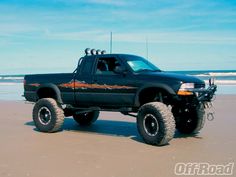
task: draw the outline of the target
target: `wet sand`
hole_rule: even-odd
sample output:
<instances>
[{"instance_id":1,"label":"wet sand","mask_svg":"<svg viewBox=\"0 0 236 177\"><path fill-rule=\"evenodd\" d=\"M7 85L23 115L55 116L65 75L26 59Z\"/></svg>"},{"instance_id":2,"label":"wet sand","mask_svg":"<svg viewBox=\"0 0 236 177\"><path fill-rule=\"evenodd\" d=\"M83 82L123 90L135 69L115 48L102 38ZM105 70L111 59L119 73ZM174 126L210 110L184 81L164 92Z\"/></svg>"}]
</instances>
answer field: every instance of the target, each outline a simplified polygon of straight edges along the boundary
<instances>
[{"instance_id":1,"label":"wet sand","mask_svg":"<svg viewBox=\"0 0 236 177\"><path fill-rule=\"evenodd\" d=\"M135 122L135 118L124 116L118 113L111 113L105 112L101 114L99 119L93 126L86 128L82 128L75 123L72 118L65 118L64 131L50 134L38 132L35 128L31 118L31 114L33 105L18 101L0 101L0 177L25 177L29 176L36 177L95 177L138 177L175 176L174 171L175 164L179 162L207 162L213 164L226 164L230 162L235 162L236 156L236 95L221 96L214 101L215 117L214 121L206 121L205 126L199 135L195 137L183 136L176 132L175 138L166 146L158 147L145 144L138 134ZM234 168L234 176L236 175Z\"/></svg>"}]
</instances>

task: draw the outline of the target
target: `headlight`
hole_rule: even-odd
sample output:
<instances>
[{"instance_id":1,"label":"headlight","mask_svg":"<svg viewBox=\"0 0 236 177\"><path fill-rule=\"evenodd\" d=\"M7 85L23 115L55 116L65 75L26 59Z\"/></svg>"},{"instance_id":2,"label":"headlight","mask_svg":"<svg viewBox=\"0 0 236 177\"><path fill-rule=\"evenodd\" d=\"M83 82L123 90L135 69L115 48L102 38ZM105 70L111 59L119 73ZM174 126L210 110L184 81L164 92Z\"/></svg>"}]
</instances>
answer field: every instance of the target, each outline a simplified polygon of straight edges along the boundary
<instances>
[{"instance_id":1,"label":"headlight","mask_svg":"<svg viewBox=\"0 0 236 177\"><path fill-rule=\"evenodd\" d=\"M194 89L194 83L183 83L180 88L177 94L180 95L184 96L189 95L193 95L193 92L190 90Z\"/></svg>"},{"instance_id":2,"label":"headlight","mask_svg":"<svg viewBox=\"0 0 236 177\"><path fill-rule=\"evenodd\" d=\"M194 83L183 83L180 88L180 90L194 89Z\"/></svg>"}]
</instances>

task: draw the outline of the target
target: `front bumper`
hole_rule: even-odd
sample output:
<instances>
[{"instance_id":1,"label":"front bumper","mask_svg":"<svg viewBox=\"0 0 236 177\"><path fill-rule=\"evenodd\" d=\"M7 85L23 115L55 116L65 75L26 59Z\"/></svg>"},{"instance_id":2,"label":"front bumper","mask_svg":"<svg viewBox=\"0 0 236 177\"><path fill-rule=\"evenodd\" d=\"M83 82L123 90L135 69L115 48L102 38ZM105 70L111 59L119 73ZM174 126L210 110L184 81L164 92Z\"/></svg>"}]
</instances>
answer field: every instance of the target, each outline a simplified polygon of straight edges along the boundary
<instances>
[{"instance_id":1,"label":"front bumper","mask_svg":"<svg viewBox=\"0 0 236 177\"><path fill-rule=\"evenodd\" d=\"M217 85L212 85L210 86L206 89L202 90L204 91L199 92L198 97L197 97L199 101L204 102L210 102L215 94L215 93L217 89Z\"/></svg>"},{"instance_id":2,"label":"front bumper","mask_svg":"<svg viewBox=\"0 0 236 177\"><path fill-rule=\"evenodd\" d=\"M193 89L179 90L177 94L180 96L194 96L199 100L197 101L204 102L210 102L215 94L216 90L217 90L217 86L213 84L211 85L206 89Z\"/></svg>"}]
</instances>

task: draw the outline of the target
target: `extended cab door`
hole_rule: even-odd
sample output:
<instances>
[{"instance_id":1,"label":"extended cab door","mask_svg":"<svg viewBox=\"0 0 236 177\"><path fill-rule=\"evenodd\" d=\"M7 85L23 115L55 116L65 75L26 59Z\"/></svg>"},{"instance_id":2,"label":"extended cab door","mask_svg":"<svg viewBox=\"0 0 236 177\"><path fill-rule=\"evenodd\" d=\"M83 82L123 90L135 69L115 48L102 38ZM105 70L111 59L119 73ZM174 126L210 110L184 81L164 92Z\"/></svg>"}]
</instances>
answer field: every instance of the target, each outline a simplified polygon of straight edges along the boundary
<instances>
[{"instance_id":1,"label":"extended cab door","mask_svg":"<svg viewBox=\"0 0 236 177\"><path fill-rule=\"evenodd\" d=\"M93 77L95 61L95 57L93 56L87 56L83 58L82 58L74 78L74 89L76 105L81 106L93 106L93 96L91 93L94 91L90 88L91 86L93 81Z\"/></svg>"},{"instance_id":2,"label":"extended cab door","mask_svg":"<svg viewBox=\"0 0 236 177\"><path fill-rule=\"evenodd\" d=\"M93 84L91 87L92 91L91 94L93 99L93 103L96 105L109 106L129 106L133 105L136 91L136 89L134 81L131 75L127 73L119 73L119 74L115 72L115 68L118 67L123 68L125 71L126 67L125 65L117 56L113 55L98 56L100 55L96 56L96 62L95 69L92 82Z\"/></svg>"}]
</instances>

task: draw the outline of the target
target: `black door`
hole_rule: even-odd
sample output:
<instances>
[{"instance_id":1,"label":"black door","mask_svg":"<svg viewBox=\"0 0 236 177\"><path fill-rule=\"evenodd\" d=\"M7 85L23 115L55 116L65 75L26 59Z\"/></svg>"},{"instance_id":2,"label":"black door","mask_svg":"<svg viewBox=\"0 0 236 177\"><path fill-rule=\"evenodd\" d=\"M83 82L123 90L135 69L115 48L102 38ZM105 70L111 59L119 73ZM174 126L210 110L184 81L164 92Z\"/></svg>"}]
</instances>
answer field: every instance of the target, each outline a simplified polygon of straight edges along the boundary
<instances>
[{"instance_id":1,"label":"black door","mask_svg":"<svg viewBox=\"0 0 236 177\"><path fill-rule=\"evenodd\" d=\"M83 106L94 106L95 102L95 99L92 94L94 90L92 89L93 81L93 75L95 66L95 62L94 56L88 56L85 58L83 58L80 64L79 69L75 75L74 80L74 89L76 104L78 107Z\"/></svg>"},{"instance_id":2,"label":"black door","mask_svg":"<svg viewBox=\"0 0 236 177\"><path fill-rule=\"evenodd\" d=\"M115 72L115 68L118 67L125 69L126 66L121 62L119 58L106 56L107 57L99 57L98 55L93 80L93 88L92 97L96 98L97 99L93 100L94 104L98 105L99 106L129 106L133 105L135 97L136 89L137 89L134 82L133 76L127 72L128 73L119 73Z\"/></svg>"}]
</instances>

